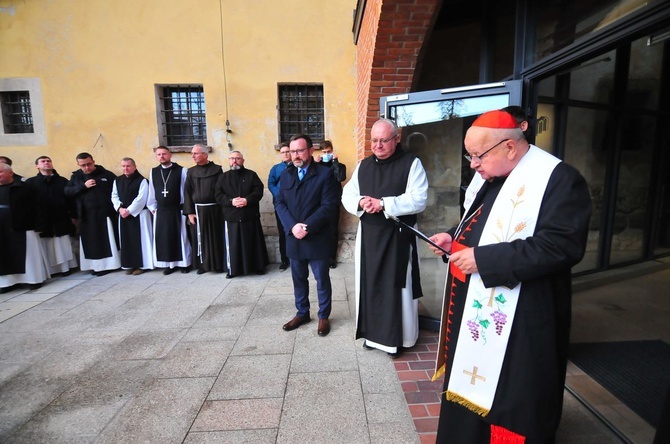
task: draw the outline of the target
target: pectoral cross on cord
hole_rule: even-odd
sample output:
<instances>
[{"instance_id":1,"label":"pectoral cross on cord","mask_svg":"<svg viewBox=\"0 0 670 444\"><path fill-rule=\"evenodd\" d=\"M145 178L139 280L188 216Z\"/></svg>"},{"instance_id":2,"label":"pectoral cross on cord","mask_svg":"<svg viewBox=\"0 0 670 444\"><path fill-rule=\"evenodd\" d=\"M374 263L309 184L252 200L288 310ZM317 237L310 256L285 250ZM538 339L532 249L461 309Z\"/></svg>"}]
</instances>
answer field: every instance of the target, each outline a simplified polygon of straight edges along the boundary
<instances>
[{"instance_id":1,"label":"pectoral cross on cord","mask_svg":"<svg viewBox=\"0 0 670 444\"><path fill-rule=\"evenodd\" d=\"M161 169L161 177L163 181L164 185L164 188L162 192L161 193L165 199L166 197L169 192L167 189L167 183L169 179L172 172L172 170L169 171L167 178L166 179L163 175L163 171Z\"/></svg>"}]
</instances>

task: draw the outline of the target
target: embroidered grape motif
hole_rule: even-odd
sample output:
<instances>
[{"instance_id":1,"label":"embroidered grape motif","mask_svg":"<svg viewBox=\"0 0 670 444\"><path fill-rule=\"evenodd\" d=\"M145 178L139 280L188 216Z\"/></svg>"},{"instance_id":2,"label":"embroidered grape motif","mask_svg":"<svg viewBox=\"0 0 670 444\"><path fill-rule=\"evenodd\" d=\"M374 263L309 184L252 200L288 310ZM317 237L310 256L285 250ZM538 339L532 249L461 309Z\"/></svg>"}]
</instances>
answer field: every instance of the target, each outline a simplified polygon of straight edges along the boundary
<instances>
[{"instance_id":1,"label":"embroidered grape motif","mask_svg":"<svg viewBox=\"0 0 670 444\"><path fill-rule=\"evenodd\" d=\"M504 326L507 322L507 315L499 310L495 310L491 315L494 321L496 328L496 334L501 335Z\"/></svg>"},{"instance_id":2,"label":"embroidered grape motif","mask_svg":"<svg viewBox=\"0 0 670 444\"><path fill-rule=\"evenodd\" d=\"M471 320L467 320L467 325L471 333L472 337L474 341L477 341L479 337L479 327L477 323Z\"/></svg>"}]
</instances>

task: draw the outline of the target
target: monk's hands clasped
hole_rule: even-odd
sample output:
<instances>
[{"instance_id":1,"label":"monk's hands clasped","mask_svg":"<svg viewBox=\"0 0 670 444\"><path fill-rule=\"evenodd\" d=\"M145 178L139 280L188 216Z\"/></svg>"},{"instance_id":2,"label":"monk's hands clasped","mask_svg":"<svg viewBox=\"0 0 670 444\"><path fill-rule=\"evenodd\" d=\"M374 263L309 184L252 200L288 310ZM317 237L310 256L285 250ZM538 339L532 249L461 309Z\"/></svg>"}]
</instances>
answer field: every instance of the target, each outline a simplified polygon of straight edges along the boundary
<instances>
[{"instance_id":1,"label":"monk's hands clasped","mask_svg":"<svg viewBox=\"0 0 670 444\"><path fill-rule=\"evenodd\" d=\"M382 211L383 209L381 202L381 199L374 198L369 196L364 196L359 202L360 207L367 213L377 213Z\"/></svg>"},{"instance_id":2,"label":"monk's hands clasped","mask_svg":"<svg viewBox=\"0 0 670 444\"><path fill-rule=\"evenodd\" d=\"M242 197L237 197L232 199L232 205L238 208L239 208L243 207L247 205L247 199Z\"/></svg>"}]
</instances>

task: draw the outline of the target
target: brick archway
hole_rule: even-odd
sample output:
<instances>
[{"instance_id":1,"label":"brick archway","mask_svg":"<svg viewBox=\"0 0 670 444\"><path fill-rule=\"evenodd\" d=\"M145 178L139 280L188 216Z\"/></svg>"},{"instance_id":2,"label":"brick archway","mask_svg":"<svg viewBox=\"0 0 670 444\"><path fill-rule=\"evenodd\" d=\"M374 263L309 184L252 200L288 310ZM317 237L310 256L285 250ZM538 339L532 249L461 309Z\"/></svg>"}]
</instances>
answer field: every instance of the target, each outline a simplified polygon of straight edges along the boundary
<instances>
[{"instance_id":1,"label":"brick archway","mask_svg":"<svg viewBox=\"0 0 670 444\"><path fill-rule=\"evenodd\" d=\"M357 98L357 123L356 134L357 156L360 160L369 154L369 129L379 117L379 99L383 96L406 93L411 90L414 74L426 36L431 29L442 0L367 0L359 2L359 8L364 3L364 11L361 20L356 53L358 85Z\"/></svg>"}]
</instances>

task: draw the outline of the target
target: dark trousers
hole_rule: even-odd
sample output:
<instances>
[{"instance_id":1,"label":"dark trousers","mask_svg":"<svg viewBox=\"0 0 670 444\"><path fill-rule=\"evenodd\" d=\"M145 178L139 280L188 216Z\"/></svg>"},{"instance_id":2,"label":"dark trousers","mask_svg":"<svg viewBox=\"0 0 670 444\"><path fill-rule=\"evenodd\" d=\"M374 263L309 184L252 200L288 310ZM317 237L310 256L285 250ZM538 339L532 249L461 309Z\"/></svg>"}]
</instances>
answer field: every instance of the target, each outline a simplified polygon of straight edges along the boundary
<instances>
[{"instance_id":1,"label":"dark trousers","mask_svg":"<svg viewBox=\"0 0 670 444\"><path fill-rule=\"evenodd\" d=\"M318 318L323 319L327 319L331 313L332 289L329 273L329 259L315 260L301 260L291 259L290 262L294 289L295 303L298 317L305 317L309 315L310 306L309 297L309 286L308 277L309 275L308 264L311 268L317 283L317 290L319 306Z\"/></svg>"},{"instance_id":2,"label":"dark trousers","mask_svg":"<svg viewBox=\"0 0 670 444\"><path fill-rule=\"evenodd\" d=\"M289 262L286 252L286 237L285 233L284 228L278 215L275 210L275 215L278 231L279 243L280 259L282 264Z\"/></svg>"}]
</instances>

